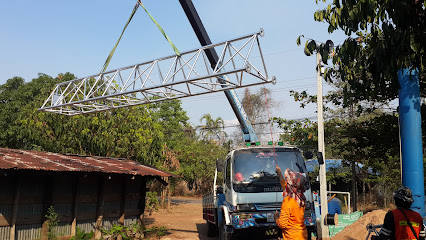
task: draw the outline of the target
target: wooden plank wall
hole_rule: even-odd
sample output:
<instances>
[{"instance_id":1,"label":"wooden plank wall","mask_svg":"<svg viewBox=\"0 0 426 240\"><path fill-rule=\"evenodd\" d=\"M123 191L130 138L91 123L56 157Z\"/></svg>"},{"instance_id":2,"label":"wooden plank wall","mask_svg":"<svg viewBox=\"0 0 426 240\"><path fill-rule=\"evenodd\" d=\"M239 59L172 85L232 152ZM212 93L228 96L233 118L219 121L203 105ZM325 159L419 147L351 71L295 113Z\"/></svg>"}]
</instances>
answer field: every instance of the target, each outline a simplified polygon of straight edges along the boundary
<instances>
[{"instance_id":1,"label":"wooden plank wall","mask_svg":"<svg viewBox=\"0 0 426 240\"><path fill-rule=\"evenodd\" d=\"M124 224L124 219L130 217L142 220L145 207L146 179L140 176L90 173L69 173L33 171L16 171L0 172L0 218L0 227L10 227L9 236L0 236L1 239L15 240L18 236L16 226L25 225L42 225L41 234L41 239L47 239L47 220L45 216L49 207L53 206L60 222L71 225L68 237L74 236L76 232L76 226L79 221L93 221L97 238L101 237L101 229L103 225L103 219L117 219L120 224Z\"/></svg>"}]
</instances>

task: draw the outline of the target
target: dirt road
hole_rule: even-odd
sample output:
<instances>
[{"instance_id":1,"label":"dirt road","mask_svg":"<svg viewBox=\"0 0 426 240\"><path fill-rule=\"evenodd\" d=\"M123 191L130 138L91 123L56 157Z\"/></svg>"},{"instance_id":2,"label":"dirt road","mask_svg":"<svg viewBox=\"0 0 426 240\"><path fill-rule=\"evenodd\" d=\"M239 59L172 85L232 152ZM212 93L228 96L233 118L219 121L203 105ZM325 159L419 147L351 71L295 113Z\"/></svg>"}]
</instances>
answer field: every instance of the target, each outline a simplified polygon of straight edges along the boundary
<instances>
[{"instance_id":1,"label":"dirt road","mask_svg":"<svg viewBox=\"0 0 426 240\"><path fill-rule=\"evenodd\" d=\"M202 217L202 205L201 198L188 198L180 197L178 198L172 198L172 202L171 209L168 211L164 209L154 212L151 216L146 217L147 228L151 228L154 226L162 227L167 227L168 231L166 235L160 238L163 240L172 240L176 239L189 240L217 240L217 238L213 238L207 237L207 226L205 221Z\"/></svg>"},{"instance_id":2,"label":"dirt road","mask_svg":"<svg viewBox=\"0 0 426 240\"><path fill-rule=\"evenodd\" d=\"M154 226L163 227L167 227L168 230L166 235L159 238L162 240L172 240L176 239L185 240L217 240L217 237L212 238L207 236L207 226L205 220L202 219L202 205L201 198L188 198L180 197L178 198L172 198L172 202L171 209L168 211L164 209L154 212L151 216L146 217L147 228L151 228ZM370 213L367 213L355 223L349 226L344 230L333 238L334 240L347 239L359 239L360 236L367 236L368 233L365 226L369 223L376 224L381 224L387 211L381 210L377 210ZM242 238L246 240L251 238ZM159 239L154 237L153 239Z\"/></svg>"}]
</instances>

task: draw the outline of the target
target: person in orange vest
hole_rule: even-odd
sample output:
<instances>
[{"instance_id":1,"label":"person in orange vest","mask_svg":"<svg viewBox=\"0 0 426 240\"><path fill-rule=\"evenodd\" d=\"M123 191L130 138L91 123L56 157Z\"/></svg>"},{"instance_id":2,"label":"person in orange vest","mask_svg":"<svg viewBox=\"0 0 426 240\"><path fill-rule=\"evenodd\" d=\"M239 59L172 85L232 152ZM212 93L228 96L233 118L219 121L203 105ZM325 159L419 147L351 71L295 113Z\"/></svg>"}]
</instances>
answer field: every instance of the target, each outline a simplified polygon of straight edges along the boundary
<instances>
[{"instance_id":1,"label":"person in orange vest","mask_svg":"<svg viewBox=\"0 0 426 240\"><path fill-rule=\"evenodd\" d=\"M280 213L276 212L274 216L277 225L282 231L282 236L284 240L306 240L308 237L307 229L304 223L304 218L305 204L306 200L304 194L305 189L304 188L306 182L306 178L304 174L290 170L291 169L286 169L283 177L281 170L277 165L276 167L276 172L280 180L281 185L283 189L283 200L281 205L281 209Z\"/></svg>"},{"instance_id":2,"label":"person in orange vest","mask_svg":"<svg viewBox=\"0 0 426 240\"><path fill-rule=\"evenodd\" d=\"M422 218L420 214L414 211L409 209L414 201L412 197L412 192L410 188L402 186L393 193L393 195L397 208L388 212L385 216L383 227L381 229L378 236L372 236L371 240L372 239L379 240L424 240L425 238L425 230Z\"/></svg>"}]
</instances>

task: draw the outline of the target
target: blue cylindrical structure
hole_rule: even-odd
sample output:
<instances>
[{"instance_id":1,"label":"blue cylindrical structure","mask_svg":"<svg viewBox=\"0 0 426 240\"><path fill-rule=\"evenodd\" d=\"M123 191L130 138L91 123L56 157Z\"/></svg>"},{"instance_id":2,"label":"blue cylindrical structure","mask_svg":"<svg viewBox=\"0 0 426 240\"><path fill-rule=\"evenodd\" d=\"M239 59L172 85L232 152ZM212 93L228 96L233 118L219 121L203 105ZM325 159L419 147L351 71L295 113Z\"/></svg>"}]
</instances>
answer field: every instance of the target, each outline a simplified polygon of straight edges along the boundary
<instances>
[{"instance_id":1,"label":"blue cylindrical structure","mask_svg":"<svg viewBox=\"0 0 426 240\"><path fill-rule=\"evenodd\" d=\"M402 164L402 184L412 189L414 201L411 208L413 210L420 213L423 218L426 216L425 209L424 182L423 162L422 141L421 118L419 75L417 70L402 69L398 71L398 79L401 86L399 93L399 107L400 129L401 144Z\"/></svg>"}]
</instances>

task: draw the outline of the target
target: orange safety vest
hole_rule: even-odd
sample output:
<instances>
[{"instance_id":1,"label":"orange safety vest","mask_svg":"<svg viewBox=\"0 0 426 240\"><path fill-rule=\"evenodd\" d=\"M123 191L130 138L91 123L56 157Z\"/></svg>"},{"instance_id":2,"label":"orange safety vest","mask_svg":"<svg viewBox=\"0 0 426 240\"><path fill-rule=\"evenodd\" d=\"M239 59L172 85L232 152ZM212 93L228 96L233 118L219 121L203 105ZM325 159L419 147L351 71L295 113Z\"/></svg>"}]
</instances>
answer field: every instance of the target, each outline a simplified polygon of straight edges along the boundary
<instances>
[{"instance_id":1,"label":"orange safety vest","mask_svg":"<svg viewBox=\"0 0 426 240\"><path fill-rule=\"evenodd\" d=\"M394 217L395 229L395 239L398 240L416 240L416 238L413 233L409 225L408 224L407 220L408 217L408 219L412 226L418 239L421 227L421 224L423 224L422 218L419 213L416 212L408 209L393 209L392 213ZM404 211L404 212L407 217L407 218L403 214L400 210Z\"/></svg>"}]
</instances>

